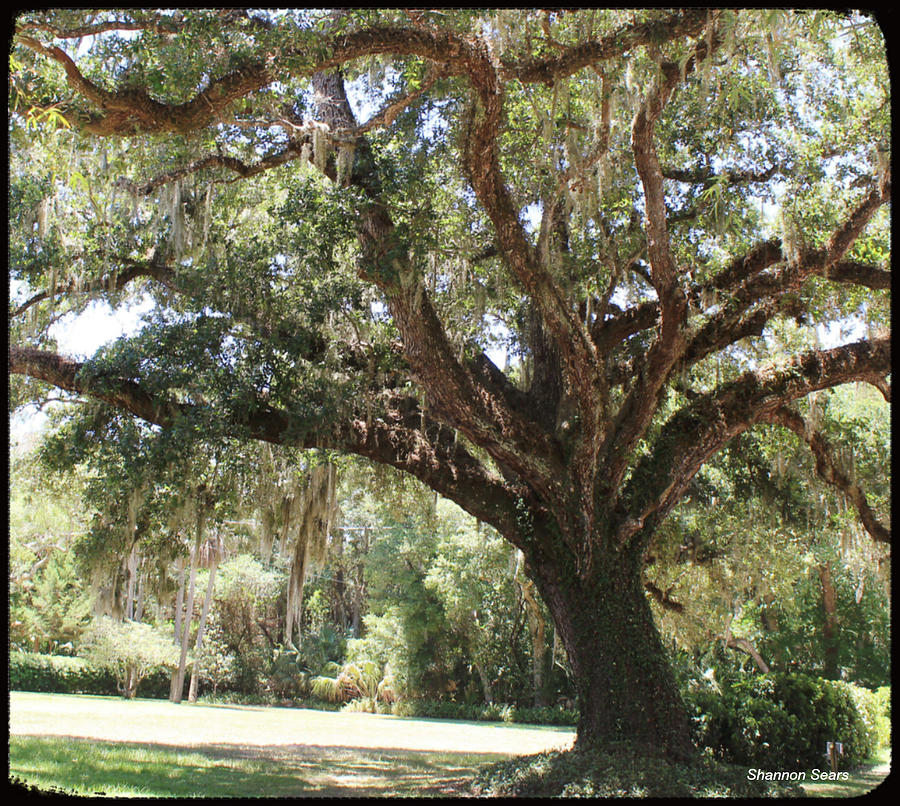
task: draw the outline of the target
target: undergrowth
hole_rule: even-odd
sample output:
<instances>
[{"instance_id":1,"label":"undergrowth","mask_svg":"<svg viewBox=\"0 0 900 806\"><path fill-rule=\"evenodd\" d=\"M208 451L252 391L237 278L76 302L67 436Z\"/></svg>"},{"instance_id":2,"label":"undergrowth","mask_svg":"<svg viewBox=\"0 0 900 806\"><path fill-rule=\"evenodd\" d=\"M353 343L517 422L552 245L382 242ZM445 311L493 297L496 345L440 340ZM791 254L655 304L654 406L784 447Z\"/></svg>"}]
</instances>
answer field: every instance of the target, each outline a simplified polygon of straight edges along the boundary
<instances>
[{"instance_id":1,"label":"undergrowth","mask_svg":"<svg viewBox=\"0 0 900 806\"><path fill-rule=\"evenodd\" d=\"M472 793L477 796L529 797L804 797L804 791L796 783L748 780L747 768L721 763L702 756L690 764L644 755L626 745L612 745L587 751L577 750L547 752L529 756L522 756L492 764L482 769L472 783Z\"/></svg>"}]
</instances>

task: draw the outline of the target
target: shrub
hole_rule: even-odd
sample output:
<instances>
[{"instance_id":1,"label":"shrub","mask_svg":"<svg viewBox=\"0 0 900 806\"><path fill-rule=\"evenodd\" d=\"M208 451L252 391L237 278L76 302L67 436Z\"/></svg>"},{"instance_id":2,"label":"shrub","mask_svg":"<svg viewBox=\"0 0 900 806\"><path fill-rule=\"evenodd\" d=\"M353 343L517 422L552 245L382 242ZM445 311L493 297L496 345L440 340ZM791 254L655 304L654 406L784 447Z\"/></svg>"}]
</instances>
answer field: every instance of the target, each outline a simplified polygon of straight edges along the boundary
<instances>
[{"instance_id":1,"label":"shrub","mask_svg":"<svg viewBox=\"0 0 900 806\"><path fill-rule=\"evenodd\" d=\"M506 704L495 703L490 705L461 703L449 701L423 700L404 700L393 704L391 713L398 716L476 721L498 721L502 722L570 726L576 725L578 720L578 712L565 710L560 708L521 708Z\"/></svg>"},{"instance_id":2,"label":"shrub","mask_svg":"<svg viewBox=\"0 0 900 806\"><path fill-rule=\"evenodd\" d=\"M11 652L9 658L9 684L10 690L107 696L114 696L119 693L116 677L110 669L97 667L82 657L67 657L21 652ZM165 670L154 670L148 674L142 683L142 696L163 699L168 698L170 676Z\"/></svg>"},{"instance_id":3,"label":"shrub","mask_svg":"<svg viewBox=\"0 0 900 806\"><path fill-rule=\"evenodd\" d=\"M843 765L858 764L871 755L877 745L877 728L874 720L867 721L859 706L866 698L859 688L847 683L816 678L801 674L766 674L724 683L720 693L709 688L699 688L687 693L688 704L694 715L695 739L698 745L709 749L715 757L728 762L771 769L800 770L823 766L826 741L840 741L844 748Z\"/></svg>"},{"instance_id":4,"label":"shrub","mask_svg":"<svg viewBox=\"0 0 900 806\"><path fill-rule=\"evenodd\" d=\"M116 679L109 670L95 667L83 658L55 656L21 652L11 652L9 658L9 686L11 690L56 693L107 695L116 693Z\"/></svg>"},{"instance_id":5,"label":"shrub","mask_svg":"<svg viewBox=\"0 0 900 806\"><path fill-rule=\"evenodd\" d=\"M172 643L171 639L149 625L137 622L117 622L108 618L101 618L96 621L84 649L85 656L97 667L109 669L116 678L118 691L127 698L133 698L136 694L138 687L152 670L175 669L178 664L178 648Z\"/></svg>"},{"instance_id":6,"label":"shrub","mask_svg":"<svg viewBox=\"0 0 900 806\"><path fill-rule=\"evenodd\" d=\"M874 750L889 747L891 738L890 703L890 687L886 686L874 691L856 685L844 684L848 686L850 695L854 702L858 711L864 722Z\"/></svg>"}]
</instances>

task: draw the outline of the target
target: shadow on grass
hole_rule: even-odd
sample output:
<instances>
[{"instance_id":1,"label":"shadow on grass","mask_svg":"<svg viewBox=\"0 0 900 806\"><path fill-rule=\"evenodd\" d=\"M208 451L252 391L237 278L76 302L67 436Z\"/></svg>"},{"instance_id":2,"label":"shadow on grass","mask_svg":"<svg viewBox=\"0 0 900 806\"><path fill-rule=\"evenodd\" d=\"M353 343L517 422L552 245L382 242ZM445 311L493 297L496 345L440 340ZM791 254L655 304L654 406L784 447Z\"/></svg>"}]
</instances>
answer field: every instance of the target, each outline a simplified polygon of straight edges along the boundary
<instances>
[{"instance_id":1,"label":"shadow on grass","mask_svg":"<svg viewBox=\"0 0 900 806\"><path fill-rule=\"evenodd\" d=\"M809 796L832 798L846 798L859 797L870 793L884 783L889 773L862 770L850 773L850 779L846 781L824 781L804 783L803 787Z\"/></svg>"},{"instance_id":2,"label":"shadow on grass","mask_svg":"<svg viewBox=\"0 0 900 806\"><path fill-rule=\"evenodd\" d=\"M206 745L195 747L175 747L158 744L108 742L56 736L10 736L10 779L43 791L157 797L302 797L457 796L467 794L468 784L481 764L507 757L499 754L442 753L391 749L297 745L260 746Z\"/></svg>"}]
</instances>

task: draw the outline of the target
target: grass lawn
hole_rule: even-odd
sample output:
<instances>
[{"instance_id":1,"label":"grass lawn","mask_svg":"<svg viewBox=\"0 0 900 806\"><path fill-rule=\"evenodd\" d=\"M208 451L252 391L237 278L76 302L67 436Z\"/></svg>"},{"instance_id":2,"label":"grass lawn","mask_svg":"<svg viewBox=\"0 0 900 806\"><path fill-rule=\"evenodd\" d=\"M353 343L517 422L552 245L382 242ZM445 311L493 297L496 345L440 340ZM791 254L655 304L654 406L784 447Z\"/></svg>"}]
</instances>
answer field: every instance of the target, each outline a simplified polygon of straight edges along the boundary
<instances>
[{"instance_id":1,"label":"grass lawn","mask_svg":"<svg viewBox=\"0 0 900 806\"><path fill-rule=\"evenodd\" d=\"M480 765L512 756L569 748L575 735L572 728L404 718L377 715L252 706L175 704L157 700L10 692L9 779L46 791L59 790L74 794L143 797L451 796L467 793L467 785ZM808 777L803 788L813 797L851 797L866 794L882 782L890 770L890 752L886 751L865 768L851 773L849 781L815 782Z\"/></svg>"},{"instance_id":2,"label":"grass lawn","mask_svg":"<svg viewBox=\"0 0 900 806\"><path fill-rule=\"evenodd\" d=\"M803 788L809 796L836 798L856 797L866 794L881 784L890 772L891 766L891 751L887 748L860 769L849 772L849 779L845 781L814 781L808 776L807 781L802 784ZM826 764L822 767L827 769Z\"/></svg>"},{"instance_id":3,"label":"grass lawn","mask_svg":"<svg viewBox=\"0 0 900 806\"><path fill-rule=\"evenodd\" d=\"M171 704L167 701L10 692L10 778L43 790L57 789L85 795L184 797L396 796L451 795L460 793L479 765L509 756L570 746L575 732L569 728L401 718L378 715L245 706Z\"/></svg>"}]
</instances>

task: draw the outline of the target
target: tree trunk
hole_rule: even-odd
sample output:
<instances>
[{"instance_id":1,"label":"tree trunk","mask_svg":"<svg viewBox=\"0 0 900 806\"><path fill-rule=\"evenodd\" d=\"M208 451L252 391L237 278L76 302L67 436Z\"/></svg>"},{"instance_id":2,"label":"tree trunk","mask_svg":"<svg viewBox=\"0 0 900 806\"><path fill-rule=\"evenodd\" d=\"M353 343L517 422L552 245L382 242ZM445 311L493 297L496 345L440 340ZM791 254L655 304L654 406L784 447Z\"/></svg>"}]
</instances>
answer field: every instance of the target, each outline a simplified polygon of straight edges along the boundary
<instances>
[{"instance_id":1,"label":"tree trunk","mask_svg":"<svg viewBox=\"0 0 900 806\"><path fill-rule=\"evenodd\" d=\"M202 541L202 518L198 518L197 533L194 546L192 548L190 574L187 600L181 637L181 650L178 669L175 674L171 699L176 703L180 703L183 697L183 691L190 632L190 628L193 612L193 604L200 545Z\"/></svg>"},{"instance_id":2,"label":"tree trunk","mask_svg":"<svg viewBox=\"0 0 900 806\"><path fill-rule=\"evenodd\" d=\"M693 758L694 750L690 737L690 722L655 624L641 581L639 552L634 548L630 554L616 553L597 562L599 568L587 579L570 568L560 568L545 555L529 564L534 579L552 614L570 662L580 707L576 747L586 750L610 742L625 741L647 752L685 760Z\"/></svg>"},{"instance_id":3,"label":"tree trunk","mask_svg":"<svg viewBox=\"0 0 900 806\"><path fill-rule=\"evenodd\" d=\"M138 622L142 621L145 599L145 576L142 572L143 560L138 566L138 586L136 603L135 605L134 620Z\"/></svg>"},{"instance_id":4,"label":"tree trunk","mask_svg":"<svg viewBox=\"0 0 900 806\"><path fill-rule=\"evenodd\" d=\"M834 679L839 678L838 647L838 628L836 596L830 563L825 563L817 568L822 590L822 602L824 614L823 632L824 654L824 677Z\"/></svg>"},{"instance_id":5,"label":"tree trunk","mask_svg":"<svg viewBox=\"0 0 900 806\"><path fill-rule=\"evenodd\" d=\"M532 646L533 698L533 704L535 708L544 707L545 703L544 688L544 676L546 648L544 619L534 591L534 582L520 573L520 569L518 565L515 579L523 599L528 623Z\"/></svg>"},{"instance_id":6,"label":"tree trunk","mask_svg":"<svg viewBox=\"0 0 900 806\"><path fill-rule=\"evenodd\" d=\"M181 641L181 636L184 596L185 582L185 571L183 558L179 557L176 561L178 572L178 584L176 598L174 618L174 642L180 646Z\"/></svg>"},{"instance_id":7,"label":"tree trunk","mask_svg":"<svg viewBox=\"0 0 900 806\"><path fill-rule=\"evenodd\" d=\"M174 643L180 647L182 641L183 610L185 587L185 570L183 557L179 557L176 561L179 574L174 617ZM172 672L169 699L174 702L178 675L177 669Z\"/></svg>"},{"instance_id":8,"label":"tree trunk","mask_svg":"<svg viewBox=\"0 0 900 806\"><path fill-rule=\"evenodd\" d=\"M474 664L482 686L485 705L491 705L493 702L493 696L490 678L483 663L476 657L474 660Z\"/></svg>"},{"instance_id":9,"label":"tree trunk","mask_svg":"<svg viewBox=\"0 0 900 806\"><path fill-rule=\"evenodd\" d=\"M214 563L209 570L209 577L195 643L195 657L192 666L192 671L189 689L189 702L192 703L196 702L198 691L199 674L200 664L200 655L206 622L214 588L217 567Z\"/></svg>"}]
</instances>

